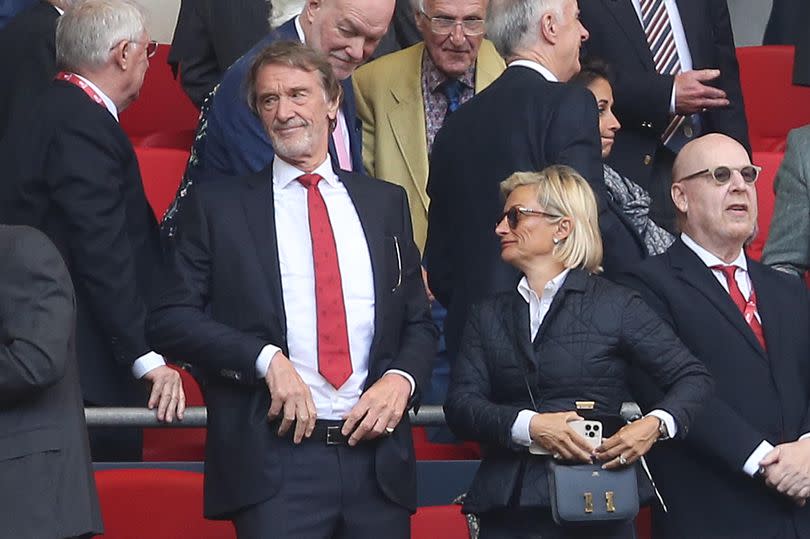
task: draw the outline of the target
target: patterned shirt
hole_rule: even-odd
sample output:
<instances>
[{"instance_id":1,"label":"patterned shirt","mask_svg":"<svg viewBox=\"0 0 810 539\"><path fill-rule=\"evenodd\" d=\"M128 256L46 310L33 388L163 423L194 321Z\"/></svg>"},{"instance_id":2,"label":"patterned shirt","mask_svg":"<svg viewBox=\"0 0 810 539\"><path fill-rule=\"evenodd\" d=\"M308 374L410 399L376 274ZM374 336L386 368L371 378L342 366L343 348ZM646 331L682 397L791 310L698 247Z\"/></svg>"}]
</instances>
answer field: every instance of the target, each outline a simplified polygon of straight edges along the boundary
<instances>
[{"instance_id":1,"label":"patterned shirt","mask_svg":"<svg viewBox=\"0 0 810 539\"><path fill-rule=\"evenodd\" d=\"M436 66L425 49L422 56L421 80L423 100L425 111L426 131L428 154L430 154L435 137L444 122L448 104L448 100L439 87L448 79ZM460 103L464 103L474 96L475 64L474 62L459 79L463 85L463 90L460 97Z\"/></svg>"}]
</instances>

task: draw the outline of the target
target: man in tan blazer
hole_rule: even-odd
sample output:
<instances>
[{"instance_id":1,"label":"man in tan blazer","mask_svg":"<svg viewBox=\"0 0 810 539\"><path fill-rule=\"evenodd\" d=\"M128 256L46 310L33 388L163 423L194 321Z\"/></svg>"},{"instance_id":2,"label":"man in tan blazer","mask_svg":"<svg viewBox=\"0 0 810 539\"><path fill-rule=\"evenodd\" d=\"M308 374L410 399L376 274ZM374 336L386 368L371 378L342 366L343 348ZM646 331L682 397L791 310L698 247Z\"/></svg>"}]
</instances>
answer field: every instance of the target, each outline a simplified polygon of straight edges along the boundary
<instances>
[{"instance_id":1,"label":"man in tan blazer","mask_svg":"<svg viewBox=\"0 0 810 539\"><path fill-rule=\"evenodd\" d=\"M427 230L427 216L429 201L426 191L429 152L435 136L446 116L487 86L506 68L491 42L484 39L486 13L488 0L412 0L416 22L424 41L401 51L384 56L358 69L353 77L358 116L363 122L363 160L369 175L401 185L407 191L412 217L415 243L423 251Z\"/></svg>"}]
</instances>

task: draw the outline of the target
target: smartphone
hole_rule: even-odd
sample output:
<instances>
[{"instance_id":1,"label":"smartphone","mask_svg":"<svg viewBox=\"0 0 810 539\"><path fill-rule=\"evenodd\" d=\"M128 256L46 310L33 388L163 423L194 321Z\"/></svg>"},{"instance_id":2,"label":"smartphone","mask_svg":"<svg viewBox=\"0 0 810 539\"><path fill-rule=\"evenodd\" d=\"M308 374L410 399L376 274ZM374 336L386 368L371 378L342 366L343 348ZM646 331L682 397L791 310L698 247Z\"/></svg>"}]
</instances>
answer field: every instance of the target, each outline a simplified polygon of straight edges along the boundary
<instances>
[{"instance_id":1,"label":"smartphone","mask_svg":"<svg viewBox=\"0 0 810 539\"><path fill-rule=\"evenodd\" d=\"M580 436L585 439L592 448L599 447L602 443L602 425L600 421L590 420L577 420L569 423L572 429ZM551 452L533 441L529 448L530 454L541 455L549 455Z\"/></svg>"}]
</instances>

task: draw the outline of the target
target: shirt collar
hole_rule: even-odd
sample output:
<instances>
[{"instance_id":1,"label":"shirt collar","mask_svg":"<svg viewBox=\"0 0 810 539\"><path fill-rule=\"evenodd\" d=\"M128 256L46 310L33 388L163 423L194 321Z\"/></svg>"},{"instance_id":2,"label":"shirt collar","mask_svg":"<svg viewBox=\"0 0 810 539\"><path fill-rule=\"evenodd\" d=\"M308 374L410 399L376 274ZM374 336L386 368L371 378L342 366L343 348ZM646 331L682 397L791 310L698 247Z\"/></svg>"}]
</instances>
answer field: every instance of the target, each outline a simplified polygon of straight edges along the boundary
<instances>
[{"instance_id":1,"label":"shirt collar","mask_svg":"<svg viewBox=\"0 0 810 539\"><path fill-rule=\"evenodd\" d=\"M564 282L571 268L567 268L547 282L544 288L540 295L547 293L552 297L555 296ZM518 284L517 289L519 293L527 303L530 303L531 294L538 295L529 285L527 277L524 275Z\"/></svg>"},{"instance_id":2,"label":"shirt collar","mask_svg":"<svg viewBox=\"0 0 810 539\"><path fill-rule=\"evenodd\" d=\"M422 72L426 78L429 92L436 92L441 85L450 78L439 70L428 53L426 48L423 52L422 63ZM476 67L475 61L458 80L468 88L474 88L474 79Z\"/></svg>"},{"instance_id":3,"label":"shirt collar","mask_svg":"<svg viewBox=\"0 0 810 539\"><path fill-rule=\"evenodd\" d=\"M307 173L277 157L274 157L272 167L273 182L275 187L279 189L284 189L295 180L302 175ZM327 157L311 174L318 174L333 187L339 186L340 181L333 169L329 157Z\"/></svg>"},{"instance_id":4,"label":"shirt collar","mask_svg":"<svg viewBox=\"0 0 810 539\"><path fill-rule=\"evenodd\" d=\"M518 66L526 67L534 70L542 75L548 82L559 82L559 79L546 67L534 61L523 59L515 60L509 63L507 67Z\"/></svg>"},{"instance_id":5,"label":"shirt collar","mask_svg":"<svg viewBox=\"0 0 810 539\"><path fill-rule=\"evenodd\" d=\"M64 10L56 6L52 6L59 14L60 16L64 14Z\"/></svg>"},{"instance_id":6,"label":"shirt collar","mask_svg":"<svg viewBox=\"0 0 810 539\"><path fill-rule=\"evenodd\" d=\"M113 116L117 121L119 120L117 107L111 99L97 86L93 82L82 76L74 73L74 75L80 79L87 84L90 88L96 92L101 99L107 109Z\"/></svg>"},{"instance_id":7,"label":"shirt collar","mask_svg":"<svg viewBox=\"0 0 810 539\"><path fill-rule=\"evenodd\" d=\"M294 23L296 31L296 32L301 43L306 44L305 33L304 35L303 29L300 23L300 15L294 18Z\"/></svg>"},{"instance_id":8,"label":"shirt collar","mask_svg":"<svg viewBox=\"0 0 810 539\"><path fill-rule=\"evenodd\" d=\"M681 239L687 247L689 247L701 260L706 266L710 268L713 266L720 265L724 266L728 265L735 266L747 272L747 261L742 248L736 259L729 264L708 251L701 246L685 233L681 233Z\"/></svg>"}]
</instances>

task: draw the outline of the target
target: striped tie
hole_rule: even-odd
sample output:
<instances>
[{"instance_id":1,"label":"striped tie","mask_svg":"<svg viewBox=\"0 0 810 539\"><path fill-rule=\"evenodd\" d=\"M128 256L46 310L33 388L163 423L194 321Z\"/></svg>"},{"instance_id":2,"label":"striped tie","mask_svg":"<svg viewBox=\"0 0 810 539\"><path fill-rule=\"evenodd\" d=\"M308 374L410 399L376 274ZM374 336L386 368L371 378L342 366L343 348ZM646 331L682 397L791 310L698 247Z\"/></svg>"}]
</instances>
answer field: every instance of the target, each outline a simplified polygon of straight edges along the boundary
<instances>
[{"instance_id":1,"label":"striped tie","mask_svg":"<svg viewBox=\"0 0 810 539\"><path fill-rule=\"evenodd\" d=\"M664 0L640 0L643 27L652 56L656 72L666 75L676 75L681 72L681 65L668 12ZM669 143L673 135L687 118L681 115L674 115L661 137L665 146Z\"/></svg>"}]
</instances>

